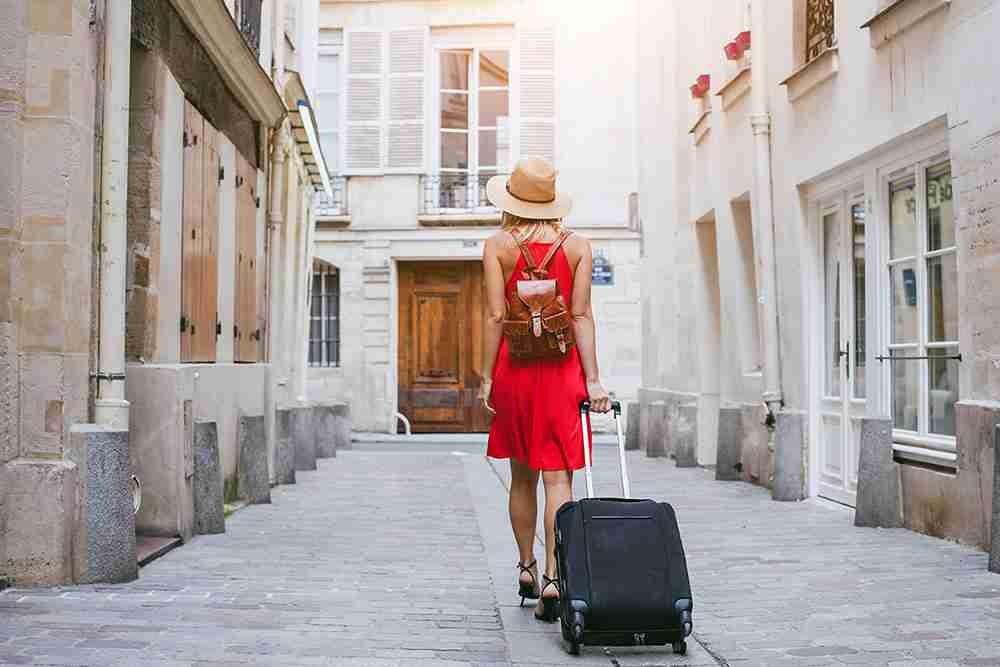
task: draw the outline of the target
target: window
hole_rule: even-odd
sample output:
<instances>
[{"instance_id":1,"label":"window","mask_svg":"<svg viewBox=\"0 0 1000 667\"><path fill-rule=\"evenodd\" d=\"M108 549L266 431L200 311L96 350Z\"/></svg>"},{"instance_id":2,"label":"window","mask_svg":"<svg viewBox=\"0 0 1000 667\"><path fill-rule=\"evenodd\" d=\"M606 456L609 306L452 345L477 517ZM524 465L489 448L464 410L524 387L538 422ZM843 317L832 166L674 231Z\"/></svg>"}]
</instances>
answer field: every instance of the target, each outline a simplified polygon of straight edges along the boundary
<instances>
[{"instance_id":1,"label":"window","mask_svg":"<svg viewBox=\"0 0 1000 667\"><path fill-rule=\"evenodd\" d=\"M340 112L340 52L326 52L320 54L318 58L317 85L317 122L319 129L321 146L324 159L331 174L338 173L338 165L340 138L339 116Z\"/></svg>"},{"instance_id":2,"label":"window","mask_svg":"<svg viewBox=\"0 0 1000 667\"><path fill-rule=\"evenodd\" d=\"M893 178L889 184L889 269L891 290L889 339L891 402L895 429L917 436L954 437L959 365L957 291L957 249L955 243L955 219L950 162L934 161L920 164Z\"/></svg>"},{"instance_id":3,"label":"window","mask_svg":"<svg viewBox=\"0 0 1000 667\"><path fill-rule=\"evenodd\" d=\"M340 358L339 351L340 334L339 323L340 291L339 271L330 264L317 261L314 266L311 294L311 313L309 351L309 366L338 367Z\"/></svg>"},{"instance_id":4,"label":"window","mask_svg":"<svg viewBox=\"0 0 1000 667\"><path fill-rule=\"evenodd\" d=\"M450 209L488 206L485 196L485 182L491 177L506 170L510 161L510 51L502 49L474 49L443 49L439 53L439 119L438 163L440 167L440 207Z\"/></svg>"},{"instance_id":5,"label":"window","mask_svg":"<svg viewBox=\"0 0 1000 667\"><path fill-rule=\"evenodd\" d=\"M811 61L820 55L823 51L834 46L836 42L834 16L834 0L806 0L805 33L805 62Z\"/></svg>"}]
</instances>

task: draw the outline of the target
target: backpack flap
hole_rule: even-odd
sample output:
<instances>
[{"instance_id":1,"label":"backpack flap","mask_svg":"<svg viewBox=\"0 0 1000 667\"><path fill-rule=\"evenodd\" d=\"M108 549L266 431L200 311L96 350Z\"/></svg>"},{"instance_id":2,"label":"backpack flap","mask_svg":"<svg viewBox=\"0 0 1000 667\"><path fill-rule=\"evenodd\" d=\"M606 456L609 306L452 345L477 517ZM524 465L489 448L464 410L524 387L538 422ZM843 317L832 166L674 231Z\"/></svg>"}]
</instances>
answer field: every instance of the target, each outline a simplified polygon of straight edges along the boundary
<instances>
[{"instance_id":1,"label":"backpack flap","mask_svg":"<svg viewBox=\"0 0 1000 667\"><path fill-rule=\"evenodd\" d=\"M545 307L557 299L558 293L556 280L524 280L516 282L517 297L529 310L531 315L532 331L536 338L540 338L542 334L542 312Z\"/></svg>"}]
</instances>

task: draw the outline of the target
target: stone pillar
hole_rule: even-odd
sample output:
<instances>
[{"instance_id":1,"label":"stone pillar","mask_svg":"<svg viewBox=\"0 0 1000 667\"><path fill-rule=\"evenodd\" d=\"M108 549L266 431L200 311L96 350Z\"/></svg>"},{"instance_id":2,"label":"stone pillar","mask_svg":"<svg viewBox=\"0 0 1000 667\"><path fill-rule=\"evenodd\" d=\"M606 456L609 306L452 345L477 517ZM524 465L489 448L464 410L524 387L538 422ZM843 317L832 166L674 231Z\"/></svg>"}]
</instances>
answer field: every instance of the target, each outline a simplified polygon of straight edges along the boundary
<instances>
[{"instance_id":1,"label":"stone pillar","mask_svg":"<svg viewBox=\"0 0 1000 667\"><path fill-rule=\"evenodd\" d=\"M668 454L667 431L667 407L664 400L654 400L648 404L646 417L648 426L645 453L647 457L664 457Z\"/></svg>"},{"instance_id":2,"label":"stone pillar","mask_svg":"<svg viewBox=\"0 0 1000 667\"><path fill-rule=\"evenodd\" d=\"M67 456L77 467L77 518L74 528L73 550L74 564L74 579L76 583L120 583L135 580L138 576L133 498L130 489L131 467L129 456L129 431L87 424L72 427Z\"/></svg>"},{"instance_id":3,"label":"stone pillar","mask_svg":"<svg viewBox=\"0 0 1000 667\"><path fill-rule=\"evenodd\" d=\"M670 428L670 438L672 446L672 451L677 467L694 467L698 466L697 455L698 433L697 423L698 413L698 406L681 404L676 406L676 419L672 420Z\"/></svg>"},{"instance_id":4,"label":"stone pillar","mask_svg":"<svg viewBox=\"0 0 1000 667\"><path fill-rule=\"evenodd\" d=\"M238 496L252 504L266 504L271 502L265 421L264 416L240 416L239 423L238 445L239 449L238 466Z\"/></svg>"},{"instance_id":5,"label":"stone pillar","mask_svg":"<svg viewBox=\"0 0 1000 667\"><path fill-rule=\"evenodd\" d=\"M774 479L771 498L778 501L800 501L805 498L804 479L804 452L805 416L802 412L782 410L776 415L776 424L774 462Z\"/></svg>"},{"instance_id":6,"label":"stone pillar","mask_svg":"<svg viewBox=\"0 0 1000 667\"><path fill-rule=\"evenodd\" d=\"M333 406L335 446L337 450L346 450L351 448L351 425L350 406L346 404L341 403Z\"/></svg>"},{"instance_id":7,"label":"stone pillar","mask_svg":"<svg viewBox=\"0 0 1000 667\"><path fill-rule=\"evenodd\" d=\"M194 504L194 534L217 534L225 532L223 485L218 439L217 423L213 422L197 422L194 428L194 473L193 482Z\"/></svg>"},{"instance_id":8,"label":"stone pillar","mask_svg":"<svg viewBox=\"0 0 1000 667\"><path fill-rule=\"evenodd\" d=\"M626 406L626 450L638 450L640 446L640 405L638 402L628 402Z\"/></svg>"},{"instance_id":9,"label":"stone pillar","mask_svg":"<svg viewBox=\"0 0 1000 667\"><path fill-rule=\"evenodd\" d=\"M719 423L717 461L715 475L716 481L737 481L741 479L740 464L743 432L742 421L742 410L733 406L719 409Z\"/></svg>"},{"instance_id":10,"label":"stone pillar","mask_svg":"<svg viewBox=\"0 0 1000 667\"><path fill-rule=\"evenodd\" d=\"M317 405L314 409L313 416L316 444L316 458L332 458L336 456L336 427L334 411L334 407L330 405Z\"/></svg>"},{"instance_id":11,"label":"stone pillar","mask_svg":"<svg viewBox=\"0 0 1000 667\"><path fill-rule=\"evenodd\" d=\"M898 494L899 484L897 465L893 460L892 439L892 420L887 418L864 418L861 422L859 456L857 498L854 524L859 527L897 528L901 525Z\"/></svg>"},{"instance_id":12,"label":"stone pillar","mask_svg":"<svg viewBox=\"0 0 1000 667\"><path fill-rule=\"evenodd\" d=\"M0 468L0 487L4 492L0 505L0 524L3 528L0 556L4 570L3 575L15 584L52 586L71 583L73 576L73 529L76 516L76 492L78 481L78 469L71 461L55 460L17 459Z\"/></svg>"},{"instance_id":13,"label":"stone pillar","mask_svg":"<svg viewBox=\"0 0 1000 667\"><path fill-rule=\"evenodd\" d=\"M316 457L316 434L313 421L313 407L299 407L291 409L291 438L294 450L295 471L309 471L317 469Z\"/></svg>"},{"instance_id":14,"label":"stone pillar","mask_svg":"<svg viewBox=\"0 0 1000 667\"><path fill-rule=\"evenodd\" d=\"M296 483L295 468L295 453L291 437L291 411L286 409L278 409L275 413L275 471L277 484L292 484Z\"/></svg>"},{"instance_id":15,"label":"stone pillar","mask_svg":"<svg viewBox=\"0 0 1000 667\"><path fill-rule=\"evenodd\" d=\"M991 524L991 543L989 559L989 571L1000 574L1000 425L996 425L994 440L993 492L992 497Z\"/></svg>"}]
</instances>

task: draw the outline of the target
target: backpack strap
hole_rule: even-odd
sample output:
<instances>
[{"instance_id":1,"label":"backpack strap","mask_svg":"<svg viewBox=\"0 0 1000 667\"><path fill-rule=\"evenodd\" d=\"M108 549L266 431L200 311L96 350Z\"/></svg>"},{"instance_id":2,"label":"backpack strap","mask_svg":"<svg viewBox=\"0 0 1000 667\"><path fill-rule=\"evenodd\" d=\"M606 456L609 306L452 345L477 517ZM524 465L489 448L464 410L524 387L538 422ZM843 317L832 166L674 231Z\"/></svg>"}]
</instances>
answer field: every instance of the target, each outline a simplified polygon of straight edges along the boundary
<instances>
[{"instance_id":1,"label":"backpack strap","mask_svg":"<svg viewBox=\"0 0 1000 667\"><path fill-rule=\"evenodd\" d=\"M527 271L530 273L534 272L538 267L530 250L517 232L511 230L510 233L525 260Z\"/></svg>"},{"instance_id":2,"label":"backpack strap","mask_svg":"<svg viewBox=\"0 0 1000 667\"><path fill-rule=\"evenodd\" d=\"M572 233L570 230L564 230L557 239L550 247L547 253L538 267L541 270L546 270L549 263L552 260L556 253Z\"/></svg>"}]
</instances>

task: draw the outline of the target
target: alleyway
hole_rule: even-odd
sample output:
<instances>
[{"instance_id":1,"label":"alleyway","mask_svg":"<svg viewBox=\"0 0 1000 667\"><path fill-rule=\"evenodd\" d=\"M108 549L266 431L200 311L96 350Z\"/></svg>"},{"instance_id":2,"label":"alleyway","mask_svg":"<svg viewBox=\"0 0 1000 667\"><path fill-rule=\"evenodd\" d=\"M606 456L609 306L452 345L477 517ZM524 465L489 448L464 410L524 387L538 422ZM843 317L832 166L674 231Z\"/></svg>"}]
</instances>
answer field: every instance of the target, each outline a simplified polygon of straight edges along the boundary
<instances>
[{"instance_id":1,"label":"alleyway","mask_svg":"<svg viewBox=\"0 0 1000 667\"><path fill-rule=\"evenodd\" d=\"M632 455L635 494L673 500L687 545L696 607L696 637L685 660L660 649L588 649L580 660L563 654L556 627L536 624L514 598L515 556L505 519L504 466L491 466L474 447L414 445L424 451L399 451L403 446L359 445L311 473L299 473L299 484L275 489L272 505L248 507L229 518L226 535L202 537L147 566L136 584L42 590L12 589L0 593L0 664L177 665L229 664L348 665L568 664L581 665L804 665L853 664L1000 665L1000 579L986 572L985 554L910 532L853 529L848 511L820 503L776 504L760 489L741 483L715 483L705 470L677 470L671 462ZM598 488L610 493L615 487L614 448L598 447Z\"/></svg>"}]
</instances>

